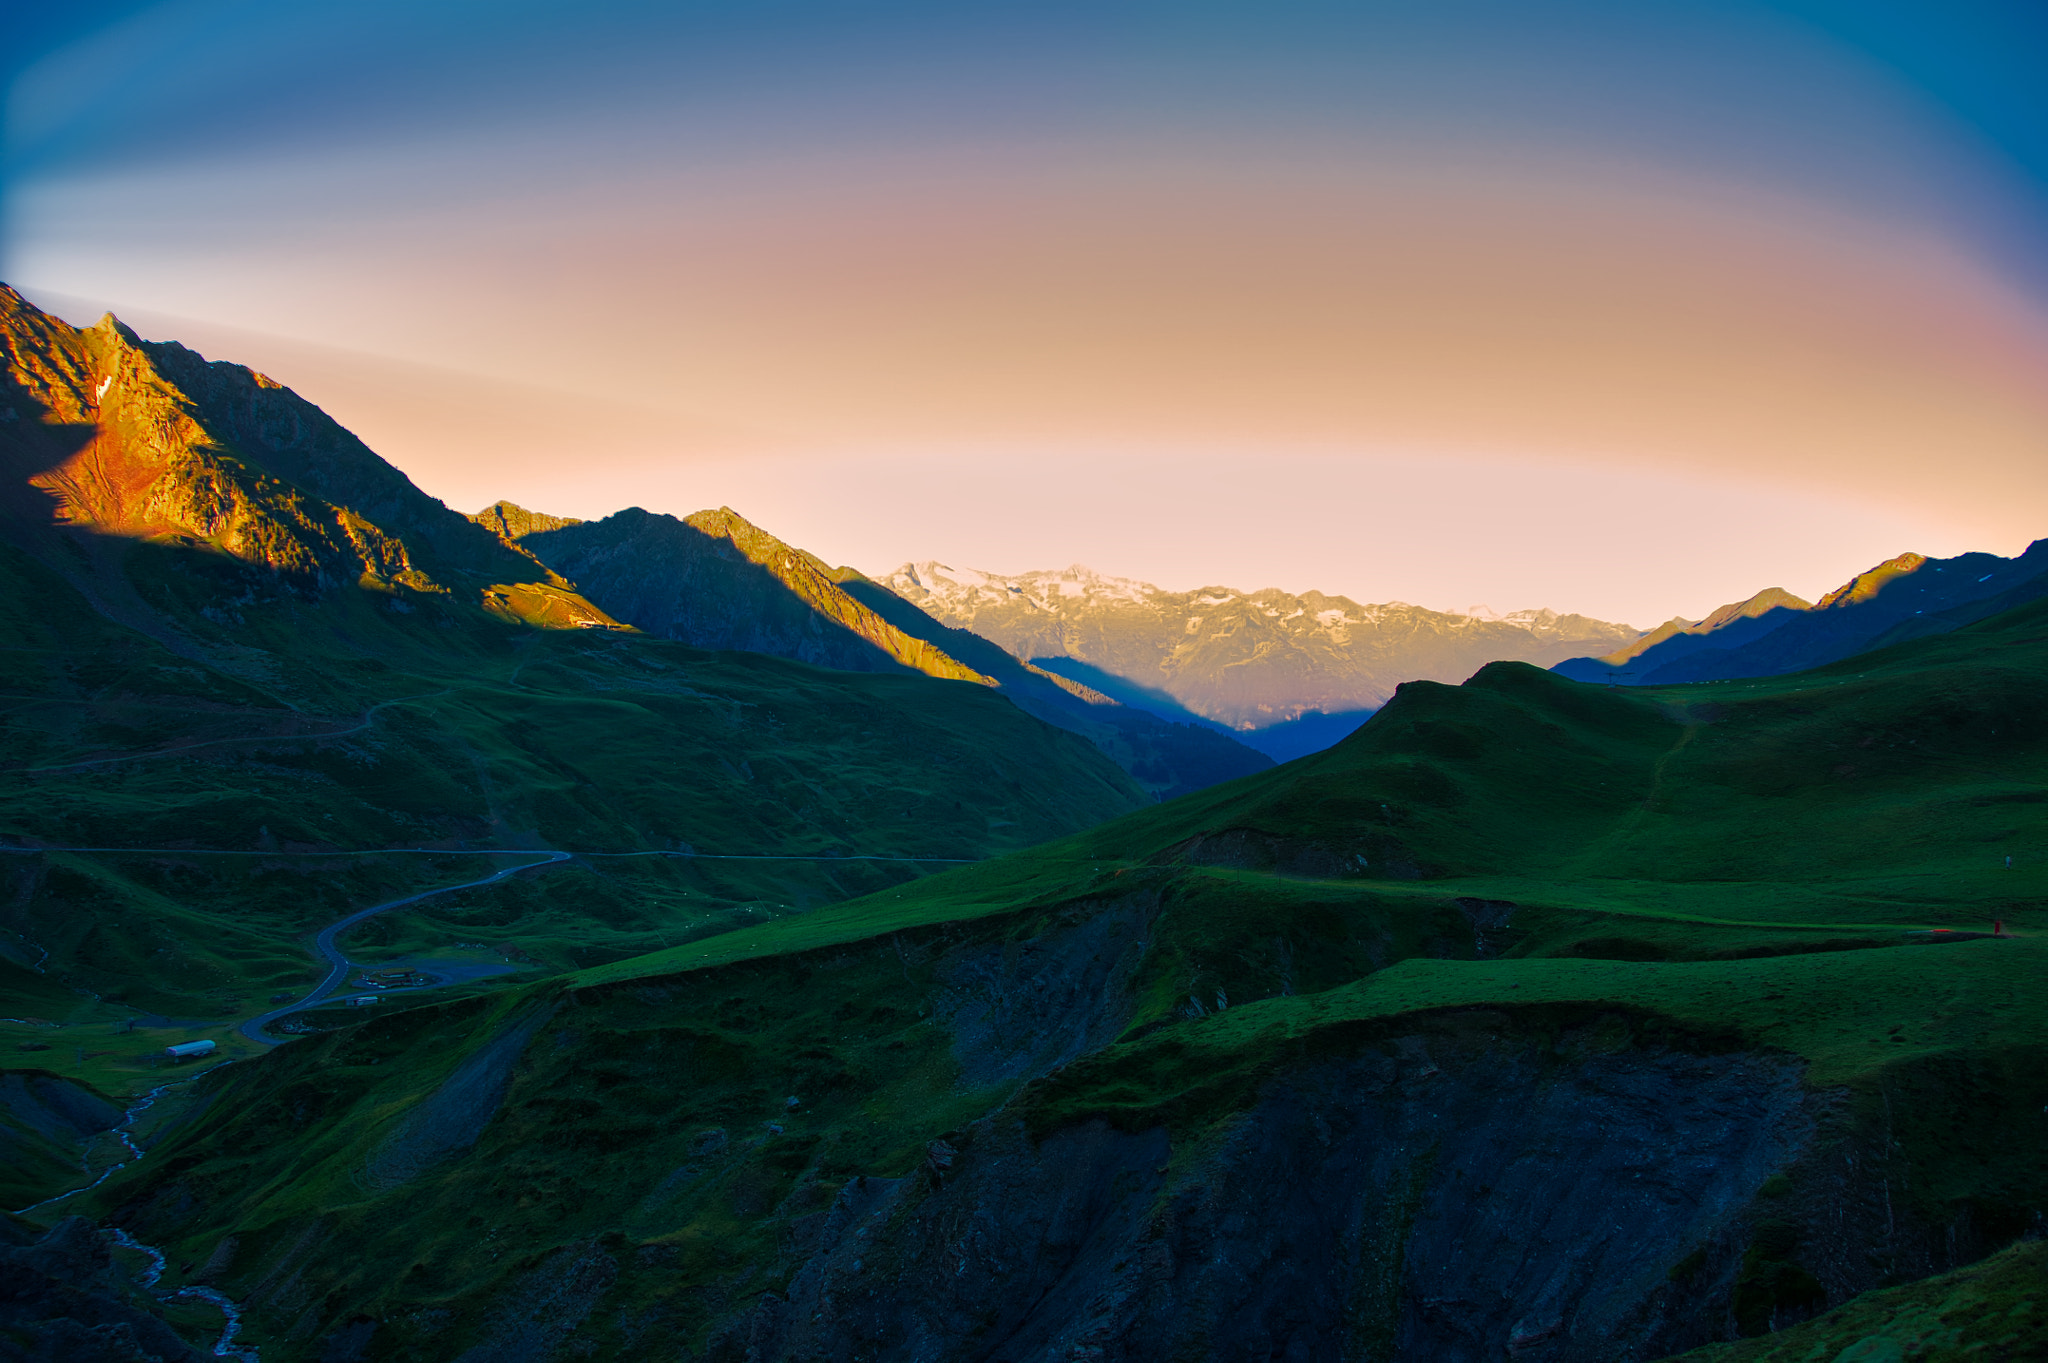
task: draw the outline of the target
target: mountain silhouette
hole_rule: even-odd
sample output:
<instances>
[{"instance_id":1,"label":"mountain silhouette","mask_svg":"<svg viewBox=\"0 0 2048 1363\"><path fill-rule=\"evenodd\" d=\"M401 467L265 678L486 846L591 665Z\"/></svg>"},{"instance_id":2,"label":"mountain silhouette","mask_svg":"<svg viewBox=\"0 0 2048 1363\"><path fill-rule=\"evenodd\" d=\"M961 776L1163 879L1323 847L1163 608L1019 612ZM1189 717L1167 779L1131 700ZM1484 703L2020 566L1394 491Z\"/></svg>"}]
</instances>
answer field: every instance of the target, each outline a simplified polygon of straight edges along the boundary
<instances>
[{"instance_id":1,"label":"mountain silhouette","mask_svg":"<svg viewBox=\"0 0 2048 1363\"><path fill-rule=\"evenodd\" d=\"M1567 659L1552 670L1576 680L1634 685L1656 685L1784 674L1822 665L1877 647L1955 629L2048 594L2048 541L2037 541L2013 560L1978 552L1940 560L1906 552L1872 567L1810 605L1779 588L1768 588L1745 601L1723 606L1699 622L1671 621L1632 644L1603 656Z\"/></svg>"}]
</instances>

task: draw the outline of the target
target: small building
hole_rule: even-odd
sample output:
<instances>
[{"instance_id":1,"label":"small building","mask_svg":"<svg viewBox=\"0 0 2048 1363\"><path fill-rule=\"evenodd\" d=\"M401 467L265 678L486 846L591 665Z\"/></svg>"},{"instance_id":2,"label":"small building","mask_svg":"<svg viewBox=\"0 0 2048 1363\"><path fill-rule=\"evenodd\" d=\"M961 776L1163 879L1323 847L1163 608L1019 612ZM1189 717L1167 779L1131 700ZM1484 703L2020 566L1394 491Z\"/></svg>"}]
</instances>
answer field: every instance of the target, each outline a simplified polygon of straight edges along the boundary
<instances>
[{"instance_id":1,"label":"small building","mask_svg":"<svg viewBox=\"0 0 2048 1363\"><path fill-rule=\"evenodd\" d=\"M355 996L344 1000L345 1006L353 1008L368 1006L375 1003L376 999L372 996Z\"/></svg>"},{"instance_id":2,"label":"small building","mask_svg":"<svg viewBox=\"0 0 2048 1363\"><path fill-rule=\"evenodd\" d=\"M209 1054L217 1049L216 1041L206 1039L171 1045L166 1048L165 1054L170 1058L178 1059Z\"/></svg>"},{"instance_id":3,"label":"small building","mask_svg":"<svg viewBox=\"0 0 2048 1363\"><path fill-rule=\"evenodd\" d=\"M431 983L427 977L412 969L389 969L363 972L356 980L357 986L376 989L415 988Z\"/></svg>"}]
</instances>

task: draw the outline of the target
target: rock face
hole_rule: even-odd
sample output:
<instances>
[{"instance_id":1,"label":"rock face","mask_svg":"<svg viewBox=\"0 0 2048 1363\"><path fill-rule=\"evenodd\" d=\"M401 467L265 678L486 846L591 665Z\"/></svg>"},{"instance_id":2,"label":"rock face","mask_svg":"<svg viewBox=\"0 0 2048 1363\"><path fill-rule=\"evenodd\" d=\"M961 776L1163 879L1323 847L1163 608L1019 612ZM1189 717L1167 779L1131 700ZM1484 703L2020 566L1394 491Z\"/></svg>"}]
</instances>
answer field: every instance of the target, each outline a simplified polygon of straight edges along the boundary
<instances>
[{"instance_id":1,"label":"rock face","mask_svg":"<svg viewBox=\"0 0 2048 1363\"><path fill-rule=\"evenodd\" d=\"M522 536L584 523L576 518L555 516L545 513L532 511L505 500L501 500L468 518L511 541Z\"/></svg>"},{"instance_id":2,"label":"rock face","mask_svg":"<svg viewBox=\"0 0 2048 1363\"><path fill-rule=\"evenodd\" d=\"M910 1178L850 1183L821 1224L784 1301L769 1300L710 1351L713 1359L1394 1358L1453 1362L1653 1358L1717 1337L1742 1264L1745 1215L1765 1180L1794 1158L1812 1134L1796 1067L1781 1060L1642 1048L1561 1058L1496 1016L1459 1018L1463 1027L1391 1038L1357 1058L1310 1063L1274 1079L1251 1109L1190 1152L1161 1128L1121 1132L1098 1120L1034 1140L1017 1117L996 1114L938 1148Z\"/></svg>"},{"instance_id":3,"label":"rock face","mask_svg":"<svg viewBox=\"0 0 2048 1363\"><path fill-rule=\"evenodd\" d=\"M41 1189L76 1172L82 1142L113 1127L121 1118L121 1110L90 1089L47 1070L0 1070L0 1197L6 1198L4 1206L17 1207L41 1198Z\"/></svg>"},{"instance_id":4,"label":"rock face","mask_svg":"<svg viewBox=\"0 0 2048 1363\"><path fill-rule=\"evenodd\" d=\"M1903 553L1860 574L1811 605L1780 588L1769 588L1747 600L1723 606L1699 622L1674 619L1620 649L1601 656L1568 659L1552 669L1576 680L1644 686L1777 675L1825 665L1867 650L1951 630L2048 595L2048 541L2038 541L2013 560L1985 553L1932 561L1916 553Z\"/></svg>"},{"instance_id":5,"label":"rock face","mask_svg":"<svg viewBox=\"0 0 2048 1363\"><path fill-rule=\"evenodd\" d=\"M72 1216L36 1240L21 1232L27 1224L11 1220L0 1228L0 1357L32 1363L198 1363L208 1355L186 1343L148 1307L114 1264L105 1235L81 1218Z\"/></svg>"},{"instance_id":6,"label":"rock face","mask_svg":"<svg viewBox=\"0 0 2048 1363\"><path fill-rule=\"evenodd\" d=\"M882 583L942 622L974 631L1017 655L1057 668L1054 659L1074 660L1202 717L1237 730L1258 730L1312 713L1333 714L1375 709L1405 680L1461 681L1491 660L1519 660L1546 666L1595 646L1613 647L1638 637L1635 628L1542 610L1502 616L1452 615L1399 603L1367 606L1314 592L1298 596L1270 589L1249 594L1220 586L1175 594L1142 582L1102 576L1082 566L1005 578L927 561L902 565ZM1101 690L1107 683L1077 672Z\"/></svg>"},{"instance_id":7,"label":"rock face","mask_svg":"<svg viewBox=\"0 0 2048 1363\"><path fill-rule=\"evenodd\" d=\"M530 555L431 498L317 408L276 383L239 365L207 361L179 344L145 342L110 315L89 329L73 329L0 285L0 351L5 391L0 402L0 458L7 474L5 511L20 529L56 524L128 539L153 539L206 548L320 591L365 582L432 592L473 589L494 582L546 581L549 575Z\"/></svg>"}]
</instances>

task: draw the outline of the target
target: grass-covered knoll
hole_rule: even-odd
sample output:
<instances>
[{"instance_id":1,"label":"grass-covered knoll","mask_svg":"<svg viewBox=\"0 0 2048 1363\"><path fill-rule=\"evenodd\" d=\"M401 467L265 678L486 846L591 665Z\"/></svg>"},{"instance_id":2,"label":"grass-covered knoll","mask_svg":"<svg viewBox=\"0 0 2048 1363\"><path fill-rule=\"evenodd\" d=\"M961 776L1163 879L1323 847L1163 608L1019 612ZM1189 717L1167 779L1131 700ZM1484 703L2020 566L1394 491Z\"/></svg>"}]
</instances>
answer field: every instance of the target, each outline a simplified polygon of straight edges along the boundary
<instances>
[{"instance_id":1,"label":"grass-covered knoll","mask_svg":"<svg viewBox=\"0 0 2048 1363\"><path fill-rule=\"evenodd\" d=\"M1766 1337L1706 1347L1683 1355L1684 1363L1974 1363L2016 1363L2048 1356L2048 1243L2037 1239L2019 1243L1981 1262L1921 1282L1871 1291L1817 1318Z\"/></svg>"}]
</instances>

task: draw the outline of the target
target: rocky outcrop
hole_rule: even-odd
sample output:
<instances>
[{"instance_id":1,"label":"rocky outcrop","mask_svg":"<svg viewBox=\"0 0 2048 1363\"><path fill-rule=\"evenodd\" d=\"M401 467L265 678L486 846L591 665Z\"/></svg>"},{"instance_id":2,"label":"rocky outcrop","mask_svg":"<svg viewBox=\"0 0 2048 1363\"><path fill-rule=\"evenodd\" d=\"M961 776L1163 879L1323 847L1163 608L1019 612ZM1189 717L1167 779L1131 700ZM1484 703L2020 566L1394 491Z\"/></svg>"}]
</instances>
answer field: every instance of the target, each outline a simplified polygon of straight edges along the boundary
<instances>
[{"instance_id":1,"label":"rocky outcrop","mask_svg":"<svg viewBox=\"0 0 2048 1363\"><path fill-rule=\"evenodd\" d=\"M1124 896L1058 928L1025 941L985 942L956 949L941 963L937 1010L954 1034L953 1050L963 1088L991 1087L1043 1075L1115 1040L1134 1014L1133 984L1159 904L1156 892Z\"/></svg>"},{"instance_id":2,"label":"rocky outcrop","mask_svg":"<svg viewBox=\"0 0 2048 1363\"><path fill-rule=\"evenodd\" d=\"M209 361L175 342L146 342L109 314L92 327L75 330L0 285L0 463L6 475L0 508L23 531L53 524L103 535L209 549L317 592L365 581L426 592L463 591L493 583L558 583L533 556L428 496L312 403L243 365Z\"/></svg>"},{"instance_id":3,"label":"rocky outcrop","mask_svg":"<svg viewBox=\"0 0 2048 1363\"><path fill-rule=\"evenodd\" d=\"M1654 1358L1726 1334L1761 1185L1800 1153L1813 1132L1796 1065L1767 1057L1602 1044L1598 1029L1547 1044L1499 1013L1473 1013L1276 1075L1248 1110L1199 1135L1086 1122L1034 1140L1020 1116L1000 1112L934 1145L923 1168L900 1180L856 1180L815 1224L785 1298L766 1300L712 1346L713 1359L1251 1359L1610 1360Z\"/></svg>"},{"instance_id":4,"label":"rocky outcrop","mask_svg":"<svg viewBox=\"0 0 2048 1363\"><path fill-rule=\"evenodd\" d=\"M537 1008L469 1056L435 1091L412 1108L401 1123L373 1150L364 1169L364 1182L378 1193L400 1186L460 1150L472 1145L500 1107L513 1069L532 1034L547 1020L551 1010Z\"/></svg>"},{"instance_id":5,"label":"rocky outcrop","mask_svg":"<svg viewBox=\"0 0 2048 1363\"><path fill-rule=\"evenodd\" d=\"M147 1306L114 1262L106 1235L82 1218L72 1216L37 1239L29 1238L23 1223L11 1221L0 1229L0 1359L22 1363L201 1363L208 1355L184 1341Z\"/></svg>"},{"instance_id":6,"label":"rocky outcrop","mask_svg":"<svg viewBox=\"0 0 2048 1363\"><path fill-rule=\"evenodd\" d=\"M556 516L523 508L506 500L500 500L482 511L471 515L469 519L509 540L516 540L523 536L585 523L577 518Z\"/></svg>"}]
</instances>

